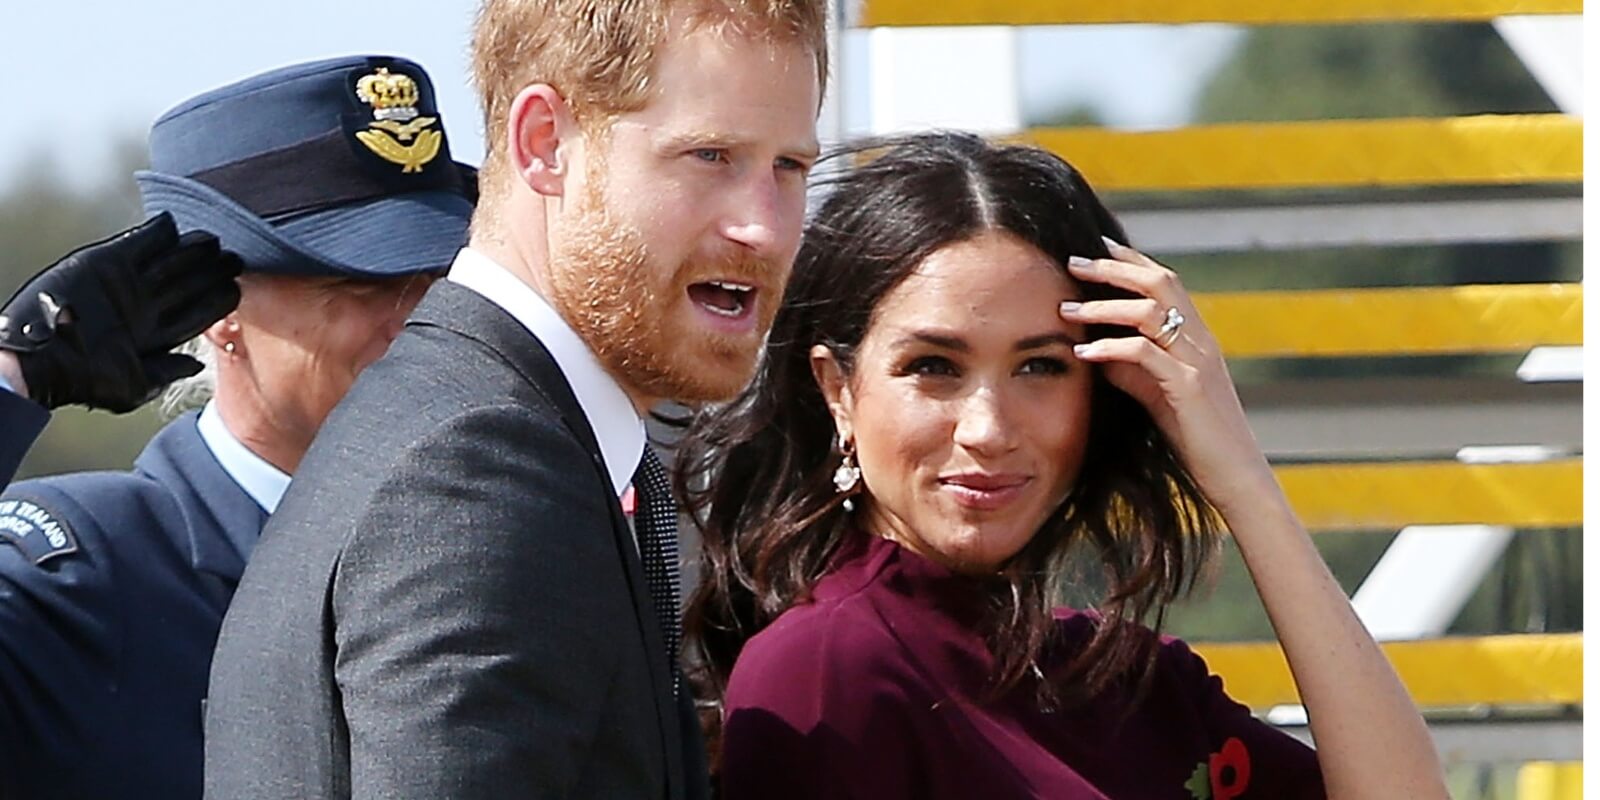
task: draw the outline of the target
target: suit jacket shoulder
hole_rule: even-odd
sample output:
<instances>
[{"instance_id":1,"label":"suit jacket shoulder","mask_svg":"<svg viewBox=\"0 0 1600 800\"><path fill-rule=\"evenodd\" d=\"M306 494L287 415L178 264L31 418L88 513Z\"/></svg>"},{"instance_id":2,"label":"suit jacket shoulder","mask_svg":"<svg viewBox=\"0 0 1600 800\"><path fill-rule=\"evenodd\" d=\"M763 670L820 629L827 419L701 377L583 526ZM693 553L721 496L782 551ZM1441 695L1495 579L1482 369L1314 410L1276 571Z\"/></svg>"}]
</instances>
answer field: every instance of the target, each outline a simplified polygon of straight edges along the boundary
<instances>
[{"instance_id":1,"label":"suit jacket shoulder","mask_svg":"<svg viewBox=\"0 0 1600 800\"><path fill-rule=\"evenodd\" d=\"M554 362L514 319L468 289L437 283L386 357L368 369L322 430L265 533L225 624L213 672L207 732L207 791L220 796L684 796L679 734L659 631L653 626L636 554L587 422Z\"/></svg>"}]
</instances>

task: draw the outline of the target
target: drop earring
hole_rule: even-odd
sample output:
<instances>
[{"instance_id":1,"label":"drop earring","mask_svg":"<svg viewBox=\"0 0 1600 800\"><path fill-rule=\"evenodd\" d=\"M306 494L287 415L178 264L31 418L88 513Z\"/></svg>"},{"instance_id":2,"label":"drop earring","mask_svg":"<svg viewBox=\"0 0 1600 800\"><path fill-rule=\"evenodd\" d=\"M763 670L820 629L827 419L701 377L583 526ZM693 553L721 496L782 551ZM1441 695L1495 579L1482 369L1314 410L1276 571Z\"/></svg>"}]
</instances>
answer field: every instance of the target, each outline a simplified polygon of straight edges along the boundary
<instances>
[{"instance_id":1,"label":"drop earring","mask_svg":"<svg viewBox=\"0 0 1600 800\"><path fill-rule=\"evenodd\" d=\"M861 471L855 460L855 450L853 442L841 436L839 446L842 457L841 463L834 472L833 481L837 494L853 494L859 485L861 477ZM854 510L853 498L847 496L842 505L848 513Z\"/></svg>"}]
</instances>

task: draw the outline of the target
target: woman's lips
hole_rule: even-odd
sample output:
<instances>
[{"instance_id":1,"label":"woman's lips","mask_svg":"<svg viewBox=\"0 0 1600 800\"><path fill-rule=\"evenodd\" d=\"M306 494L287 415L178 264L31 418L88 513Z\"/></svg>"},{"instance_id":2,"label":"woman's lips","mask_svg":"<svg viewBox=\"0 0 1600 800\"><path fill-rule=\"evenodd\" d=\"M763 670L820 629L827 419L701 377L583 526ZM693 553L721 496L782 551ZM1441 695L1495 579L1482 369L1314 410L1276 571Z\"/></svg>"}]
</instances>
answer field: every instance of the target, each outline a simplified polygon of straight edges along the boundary
<instances>
[{"instance_id":1,"label":"woman's lips","mask_svg":"<svg viewBox=\"0 0 1600 800\"><path fill-rule=\"evenodd\" d=\"M940 488L947 493L961 506L976 510L992 511L1003 507L1020 497L1032 478L1025 475L972 473L939 477Z\"/></svg>"}]
</instances>

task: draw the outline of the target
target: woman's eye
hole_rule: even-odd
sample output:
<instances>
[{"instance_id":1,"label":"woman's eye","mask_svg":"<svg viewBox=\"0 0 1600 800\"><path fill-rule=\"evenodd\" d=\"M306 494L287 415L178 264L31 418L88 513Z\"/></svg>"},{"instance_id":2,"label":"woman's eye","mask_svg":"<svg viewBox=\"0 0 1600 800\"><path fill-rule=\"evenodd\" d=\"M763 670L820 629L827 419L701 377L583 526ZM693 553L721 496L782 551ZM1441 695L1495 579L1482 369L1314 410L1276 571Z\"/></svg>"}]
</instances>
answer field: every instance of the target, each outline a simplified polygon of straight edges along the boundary
<instances>
[{"instance_id":1,"label":"woman's eye","mask_svg":"<svg viewBox=\"0 0 1600 800\"><path fill-rule=\"evenodd\" d=\"M727 160L726 155L726 151L715 148L701 148L690 151L694 158L709 163L720 163Z\"/></svg>"},{"instance_id":2,"label":"woman's eye","mask_svg":"<svg viewBox=\"0 0 1600 800\"><path fill-rule=\"evenodd\" d=\"M1049 375L1063 374L1068 371L1068 366L1063 360L1049 357L1039 357L1028 359L1019 370L1020 374Z\"/></svg>"},{"instance_id":3,"label":"woman's eye","mask_svg":"<svg viewBox=\"0 0 1600 800\"><path fill-rule=\"evenodd\" d=\"M935 356L924 356L911 360L903 369L906 374L924 376L952 376L957 374L956 367L949 359Z\"/></svg>"}]
</instances>

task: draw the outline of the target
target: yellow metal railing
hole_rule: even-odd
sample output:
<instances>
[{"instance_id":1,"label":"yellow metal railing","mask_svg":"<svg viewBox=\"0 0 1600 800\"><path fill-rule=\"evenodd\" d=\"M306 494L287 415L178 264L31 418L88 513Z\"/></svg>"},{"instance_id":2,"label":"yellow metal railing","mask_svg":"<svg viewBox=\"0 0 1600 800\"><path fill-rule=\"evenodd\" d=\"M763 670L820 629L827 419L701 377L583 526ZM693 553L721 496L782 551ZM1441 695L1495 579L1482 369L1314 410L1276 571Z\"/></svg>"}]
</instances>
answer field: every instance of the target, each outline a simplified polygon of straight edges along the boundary
<instances>
[{"instance_id":1,"label":"yellow metal railing","mask_svg":"<svg viewBox=\"0 0 1600 800\"><path fill-rule=\"evenodd\" d=\"M1452 461L1279 465L1274 471L1297 515L1309 531L1392 530L1411 525L1482 524L1522 527L1576 527L1582 524L1582 459L1574 458L1535 463L1467 464Z\"/></svg>"},{"instance_id":2,"label":"yellow metal railing","mask_svg":"<svg viewBox=\"0 0 1600 800\"><path fill-rule=\"evenodd\" d=\"M1582 668L1582 634L1528 634L1437 639L1383 644L1383 650L1419 707L1445 707L1477 705L1543 705L1578 704L1583 701ZM1275 643L1241 644L1194 644L1194 649L1203 656L1212 672L1222 677L1227 694L1253 709L1300 702L1281 648Z\"/></svg>"},{"instance_id":3,"label":"yellow metal railing","mask_svg":"<svg viewBox=\"0 0 1600 800\"><path fill-rule=\"evenodd\" d=\"M1194 303L1229 358L1430 355L1459 354L1516 354L1540 345L1577 345L1582 343L1582 286L1578 284L1519 284L1301 291L1273 291L1197 294Z\"/></svg>"},{"instance_id":4,"label":"yellow metal railing","mask_svg":"<svg viewBox=\"0 0 1600 800\"><path fill-rule=\"evenodd\" d=\"M1013 138L1039 145L1073 162L1098 190L1248 190L1320 187L1393 187L1430 185L1576 183L1582 179L1582 121L1560 113L1461 117L1201 125L1161 131L1122 131L1096 127L1031 129Z\"/></svg>"},{"instance_id":5,"label":"yellow metal railing","mask_svg":"<svg viewBox=\"0 0 1600 800\"><path fill-rule=\"evenodd\" d=\"M1531 762L1522 766L1518 771L1515 797L1519 800L1580 800L1583 796L1583 766L1581 762Z\"/></svg>"}]
</instances>

